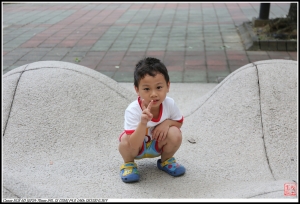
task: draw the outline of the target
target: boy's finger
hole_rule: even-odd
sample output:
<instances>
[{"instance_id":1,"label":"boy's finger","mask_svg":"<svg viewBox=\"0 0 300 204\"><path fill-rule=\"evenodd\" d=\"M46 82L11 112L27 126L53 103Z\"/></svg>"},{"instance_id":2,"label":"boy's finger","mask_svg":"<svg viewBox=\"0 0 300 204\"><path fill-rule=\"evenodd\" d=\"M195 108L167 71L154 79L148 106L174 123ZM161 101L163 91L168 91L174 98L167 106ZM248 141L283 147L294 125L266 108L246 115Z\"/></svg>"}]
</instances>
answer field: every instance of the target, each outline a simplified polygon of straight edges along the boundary
<instances>
[{"instance_id":1,"label":"boy's finger","mask_svg":"<svg viewBox=\"0 0 300 204\"><path fill-rule=\"evenodd\" d=\"M150 121L153 117L153 116L150 112L148 115Z\"/></svg>"},{"instance_id":2,"label":"boy's finger","mask_svg":"<svg viewBox=\"0 0 300 204\"><path fill-rule=\"evenodd\" d=\"M159 134L157 137L157 141L160 141L161 140L161 136Z\"/></svg>"},{"instance_id":3,"label":"boy's finger","mask_svg":"<svg viewBox=\"0 0 300 204\"><path fill-rule=\"evenodd\" d=\"M143 109L143 114L146 114L150 120L151 119L152 119L153 116L151 112L147 109L145 109L144 111Z\"/></svg>"},{"instance_id":4,"label":"boy's finger","mask_svg":"<svg viewBox=\"0 0 300 204\"><path fill-rule=\"evenodd\" d=\"M157 139L156 137L157 137L155 133L153 136L152 134L152 139L154 140L158 140Z\"/></svg>"},{"instance_id":5,"label":"boy's finger","mask_svg":"<svg viewBox=\"0 0 300 204\"><path fill-rule=\"evenodd\" d=\"M151 110L152 104L153 104L153 100L151 100L151 101L148 105L147 109L150 110Z\"/></svg>"},{"instance_id":6,"label":"boy's finger","mask_svg":"<svg viewBox=\"0 0 300 204\"><path fill-rule=\"evenodd\" d=\"M142 110L145 110L146 108L144 103L144 99L143 98L141 104Z\"/></svg>"},{"instance_id":7,"label":"boy's finger","mask_svg":"<svg viewBox=\"0 0 300 204\"><path fill-rule=\"evenodd\" d=\"M156 132L152 132L152 136L155 140L156 136Z\"/></svg>"},{"instance_id":8,"label":"boy's finger","mask_svg":"<svg viewBox=\"0 0 300 204\"><path fill-rule=\"evenodd\" d=\"M162 141L167 137L163 134L161 138L161 142Z\"/></svg>"}]
</instances>

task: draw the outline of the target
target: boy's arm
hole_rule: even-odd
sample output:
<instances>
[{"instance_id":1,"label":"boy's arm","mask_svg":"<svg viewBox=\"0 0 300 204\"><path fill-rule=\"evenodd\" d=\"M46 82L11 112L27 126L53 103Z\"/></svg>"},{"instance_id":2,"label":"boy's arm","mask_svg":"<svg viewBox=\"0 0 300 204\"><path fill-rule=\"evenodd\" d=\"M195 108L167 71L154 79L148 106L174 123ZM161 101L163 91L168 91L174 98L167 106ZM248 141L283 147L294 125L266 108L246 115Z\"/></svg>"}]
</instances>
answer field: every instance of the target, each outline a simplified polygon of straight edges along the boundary
<instances>
[{"instance_id":1,"label":"boy's arm","mask_svg":"<svg viewBox=\"0 0 300 204\"><path fill-rule=\"evenodd\" d=\"M168 119L164 121L163 122L156 126L152 133L152 139L160 141L165 140L163 139L167 137L168 131L171 126L175 126L181 129L182 123L174 120Z\"/></svg>"},{"instance_id":2,"label":"boy's arm","mask_svg":"<svg viewBox=\"0 0 300 204\"><path fill-rule=\"evenodd\" d=\"M128 139L129 137L129 144L132 149L139 149L139 147L142 143L145 137L145 132L147 127L147 123L145 124L144 124L140 122L134 132L130 135L129 135Z\"/></svg>"},{"instance_id":3,"label":"boy's arm","mask_svg":"<svg viewBox=\"0 0 300 204\"><path fill-rule=\"evenodd\" d=\"M152 139L154 139L160 141L164 140L166 138L168 131L171 126L175 126L176 127L181 128L183 121L183 117L181 114L179 109L176 105L174 101L175 100L172 100L168 102L168 104L170 112L170 119L168 119L156 126L152 133ZM181 118L179 121L178 118ZM175 119L177 120L174 120Z\"/></svg>"},{"instance_id":4,"label":"boy's arm","mask_svg":"<svg viewBox=\"0 0 300 204\"><path fill-rule=\"evenodd\" d=\"M129 137L129 143L132 149L139 149L139 148L142 143L144 139L147 126L147 122L151 120L153 117L153 116L150 111L153 103L153 101L150 102L147 108L146 108L144 104L144 100L142 100L141 106L143 110L142 113L141 117L141 121L139 122L138 126L135 130Z\"/></svg>"},{"instance_id":5,"label":"boy's arm","mask_svg":"<svg viewBox=\"0 0 300 204\"><path fill-rule=\"evenodd\" d=\"M180 122L173 120L167 119L169 120L165 120L169 123L169 127L174 126L175 126L179 128L181 128L182 124L182 122Z\"/></svg>"}]
</instances>

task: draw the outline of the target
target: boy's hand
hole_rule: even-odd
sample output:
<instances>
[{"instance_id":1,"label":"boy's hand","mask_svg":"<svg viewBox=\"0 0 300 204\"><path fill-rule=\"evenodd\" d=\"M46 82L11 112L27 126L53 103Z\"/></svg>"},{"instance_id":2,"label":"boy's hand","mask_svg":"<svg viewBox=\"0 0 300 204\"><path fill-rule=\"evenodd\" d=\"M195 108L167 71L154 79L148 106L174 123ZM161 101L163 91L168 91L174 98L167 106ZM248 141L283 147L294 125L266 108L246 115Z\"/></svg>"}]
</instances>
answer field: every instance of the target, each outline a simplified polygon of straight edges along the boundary
<instances>
[{"instance_id":1,"label":"boy's hand","mask_svg":"<svg viewBox=\"0 0 300 204\"><path fill-rule=\"evenodd\" d=\"M159 142L164 140L166 137L168 133L169 127L170 127L169 124L168 120L165 120L165 121L156 126L152 132L152 139L155 140L159 141Z\"/></svg>"},{"instance_id":2,"label":"boy's hand","mask_svg":"<svg viewBox=\"0 0 300 204\"><path fill-rule=\"evenodd\" d=\"M144 103L144 99L142 99L142 101L141 106L143 111L141 117L141 123L143 124L147 124L147 122L151 120L153 117L153 113L152 115L150 111L153 103L153 101L152 99L150 103L149 103L147 108L146 108Z\"/></svg>"}]
</instances>

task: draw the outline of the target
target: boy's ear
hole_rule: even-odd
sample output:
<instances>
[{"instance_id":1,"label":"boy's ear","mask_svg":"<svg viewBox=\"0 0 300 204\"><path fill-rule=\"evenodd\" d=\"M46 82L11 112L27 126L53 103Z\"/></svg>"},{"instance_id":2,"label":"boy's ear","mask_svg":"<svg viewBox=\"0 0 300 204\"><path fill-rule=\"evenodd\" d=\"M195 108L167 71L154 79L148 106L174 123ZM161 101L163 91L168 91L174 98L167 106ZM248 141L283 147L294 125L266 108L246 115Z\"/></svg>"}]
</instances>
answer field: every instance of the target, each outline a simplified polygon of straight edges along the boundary
<instances>
[{"instance_id":1,"label":"boy's ear","mask_svg":"<svg viewBox=\"0 0 300 204\"><path fill-rule=\"evenodd\" d=\"M134 88L138 96L139 96L139 92L138 87L137 88L134 84Z\"/></svg>"},{"instance_id":2,"label":"boy's ear","mask_svg":"<svg viewBox=\"0 0 300 204\"><path fill-rule=\"evenodd\" d=\"M167 92L169 92L170 86L170 80L167 84Z\"/></svg>"}]
</instances>

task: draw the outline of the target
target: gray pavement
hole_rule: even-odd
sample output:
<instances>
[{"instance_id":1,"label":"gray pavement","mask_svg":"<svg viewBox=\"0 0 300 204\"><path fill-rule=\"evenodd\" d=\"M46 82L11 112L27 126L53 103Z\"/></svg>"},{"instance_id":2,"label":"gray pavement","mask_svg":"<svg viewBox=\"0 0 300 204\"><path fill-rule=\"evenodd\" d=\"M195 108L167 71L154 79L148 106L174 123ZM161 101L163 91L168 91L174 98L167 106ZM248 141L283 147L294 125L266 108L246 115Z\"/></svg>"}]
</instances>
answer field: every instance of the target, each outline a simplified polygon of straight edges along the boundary
<instances>
[{"instance_id":1,"label":"gray pavement","mask_svg":"<svg viewBox=\"0 0 300 204\"><path fill-rule=\"evenodd\" d=\"M297 52L277 51L246 51L237 28L244 22L248 22L259 15L260 3L247 2L235 3L200 3L196 2L152 3L145 2L133 3L120 2L116 3L84 3L25 3L2 4L3 10L3 64L2 68L3 74L15 68L32 62L50 60L69 62L78 64L98 71L119 82L132 82L133 68L138 60L147 56L157 57L165 63L170 73L172 82L183 83L217 83L237 69L246 64L260 60L279 59L297 60ZM282 17L288 13L290 3L277 3L271 3L269 18Z\"/></svg>"}]
</instances>

